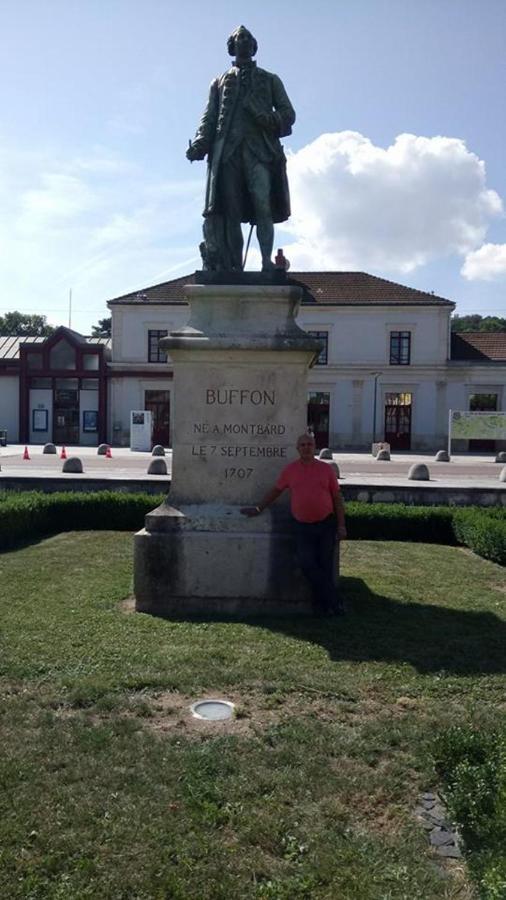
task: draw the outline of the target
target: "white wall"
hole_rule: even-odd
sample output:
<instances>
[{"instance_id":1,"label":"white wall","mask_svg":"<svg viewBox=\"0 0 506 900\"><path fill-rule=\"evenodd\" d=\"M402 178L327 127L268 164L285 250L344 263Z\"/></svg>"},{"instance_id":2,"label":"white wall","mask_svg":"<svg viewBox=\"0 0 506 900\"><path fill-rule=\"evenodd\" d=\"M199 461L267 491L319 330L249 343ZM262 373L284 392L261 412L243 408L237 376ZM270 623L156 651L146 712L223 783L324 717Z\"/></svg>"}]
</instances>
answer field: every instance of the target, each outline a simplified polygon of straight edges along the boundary
<instances>
[{"instance_id":1,"label":"white wall","mask_svg":"<svg viewBox=\"0 0 506 900\"><path fill-rule=\"evenodd\" d=\"M17 443L19 439L19 379L17 375L0 377L0 428L8 430L7 439L8 443Z\"/></svg>"},{"instance_id":2,"label":"white wall","mask_svg":"<svg viewBox=\"0 0 506 900\"><path fill-rule=\"evenodd\" d=\"M150 302L149 305L127 305L123 307L112 306L113 327L112 332L112 361L128 363L148 363L148 330L166 330L170 332L186 324L189 314L189 307L169 306L158 305Z\"/></svg>"},{"instance_id":3,"label":"white wall","mask_svg":"<svg viewBox=\"0 0 506 900\"><path fill-rule=\"evenodd\" d=\"M380 306L374 309L369 306L345 306L325 307L311 306L301 307L297 321L302 328L309 330L329 330L329 363L358 363L371 366L389 365L390 331L411 331L411 365L444 364L447 358L447 337L450 312L447 308L435 307L406 307Z\"/></svg>"}]
</instances>

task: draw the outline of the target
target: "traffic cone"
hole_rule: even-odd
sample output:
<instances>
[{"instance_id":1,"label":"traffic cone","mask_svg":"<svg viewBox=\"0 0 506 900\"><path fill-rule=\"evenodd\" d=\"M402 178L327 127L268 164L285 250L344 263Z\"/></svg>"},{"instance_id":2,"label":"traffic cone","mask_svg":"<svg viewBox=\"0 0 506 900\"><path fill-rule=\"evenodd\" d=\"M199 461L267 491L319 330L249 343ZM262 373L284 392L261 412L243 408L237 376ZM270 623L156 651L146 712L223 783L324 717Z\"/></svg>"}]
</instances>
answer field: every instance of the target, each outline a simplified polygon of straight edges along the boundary
<instances>
[{"instance_id":1,"label":"traffic cone","mask_svg":"<svg viewBox=\"0 0 506 900\"><path fill-rule=\"evenodd\" d=\"M66 450L64 445L63 444L60 455L60 459L64 459L63 460L67 459L67 455Z\"/></svg>"},{"instance_id":2,"label":"traffic cone","mask_svg":"<svg viewBox=\"0 0 506 900\"><path fill-rule=\"evenodd\" d=\"M112 458L112 453L110 445L109 447L108 445L105 454L105 458L110 459Z\"/></svg>"},{"instance_id":3,"label":"traffic cone","mask_svg":"<svg viewBox=\"0 0 506 900\"><path fill-rule=\"evenodd\" d=\"M29 453L28 448L29 447L25 446L23 454L23 460L30 460L30 456Z\"/></svg>"}]
</instances>

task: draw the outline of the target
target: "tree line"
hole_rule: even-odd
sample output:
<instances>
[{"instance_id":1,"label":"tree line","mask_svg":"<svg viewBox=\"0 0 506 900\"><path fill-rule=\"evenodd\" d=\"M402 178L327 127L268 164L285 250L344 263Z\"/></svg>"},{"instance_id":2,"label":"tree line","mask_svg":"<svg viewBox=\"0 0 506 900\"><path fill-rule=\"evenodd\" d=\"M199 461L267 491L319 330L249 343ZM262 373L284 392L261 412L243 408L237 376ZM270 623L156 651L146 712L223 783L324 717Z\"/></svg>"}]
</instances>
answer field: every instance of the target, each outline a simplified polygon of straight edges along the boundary
<instances>
[{"instance_id":1,"label":"tree line","mask_svg":"<svg viewBox=\"0 0 506 900\"><path fill-rule=\"evenodd\" d=\"M0 317L0 334L12 336L47 336L53 333L55 328L47 323L46 315L30 314L24 314L18 311L11 311ZM458 333L467 332L506 332L506 318L495 316L482 316L477 314L463 316L455 315L451 317L451 330ZM111 337L111 316L100 319L92 328L91 337Z\"/></svg>"},{"instance_id":2,"label":"tree line","mask_svg":"<svg viewBox=\"0 0 506 900\"><path fill-rule=\"evenodd\" d=\"M506 318L495 316L487 316L483 317L477 314L463 316L455 315L451 317L451 330L458 333L469 332L506 332Z\"/></svg>"},{"instance_id":3,"label":"tree line","mask_svg":"<svg viewBox=\"0 0 506 900\"><path fill-rule=\"evenodd\" d=\"M47 323L47 319L45 315L33 314L24 314L18 311L7 312L4 316L0 316L0 334L10 336L24 336L29 337L38 336L45 337L51 335L57 328ZM96 325L92 326L91 337L111 337L111 316L100 319Z\"/></svg>"}]
</instances>

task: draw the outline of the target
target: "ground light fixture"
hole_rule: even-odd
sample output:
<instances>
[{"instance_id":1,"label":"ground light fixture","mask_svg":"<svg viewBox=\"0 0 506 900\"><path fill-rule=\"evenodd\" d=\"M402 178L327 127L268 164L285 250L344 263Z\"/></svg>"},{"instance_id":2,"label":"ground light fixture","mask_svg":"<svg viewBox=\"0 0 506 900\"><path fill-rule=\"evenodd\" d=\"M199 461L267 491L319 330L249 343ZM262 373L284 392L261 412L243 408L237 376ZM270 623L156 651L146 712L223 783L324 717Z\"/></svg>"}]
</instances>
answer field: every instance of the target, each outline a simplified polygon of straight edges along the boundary
<instances>
[{"instance_id":1,"label":"ground light fixture","mask_svg":"<svg viewBox=\"0 0 506 900\"><path fill-rule=\"evenodd\" d=\"M233 718L235 706L232 702L220 699L209 699L207 700L200 700L191 705L190 709L193 716L198 719L210 721L219 721Z\"/></svg>"}]
</instances>

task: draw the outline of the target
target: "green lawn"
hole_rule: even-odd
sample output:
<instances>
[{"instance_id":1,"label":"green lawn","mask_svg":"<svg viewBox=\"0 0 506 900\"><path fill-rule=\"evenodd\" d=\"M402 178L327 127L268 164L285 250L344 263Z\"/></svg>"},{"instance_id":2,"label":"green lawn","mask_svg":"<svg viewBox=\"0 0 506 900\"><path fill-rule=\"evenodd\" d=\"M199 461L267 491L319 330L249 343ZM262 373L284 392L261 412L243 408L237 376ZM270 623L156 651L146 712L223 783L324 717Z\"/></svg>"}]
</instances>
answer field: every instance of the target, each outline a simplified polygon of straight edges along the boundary
<instances>
[{"instance_id":1,"label":"green lawn","mask_svg":"<svg viewBox=\"0 0 506 900\"><path fill-rule=\"evenodd\" d=\"M148 900L230 898L401 900L472 897L463 863L439 864L428 849L426 835L412 815L418 793L436 786L430 754L434 734L449 724L472 724L487 728L505 723L506 576L503 569L464 550L434 545L356 541L343 547L343 587L350 613L337 621L171 622L133 613L124 601L131 592L132 538L127 533L67 533L0 556L0 782L0 895L9 898ZM187 712L190 701L205 696L225 696L238 703L238 717L231 725L194 723Z\"/></svg>"}]
</instances>

